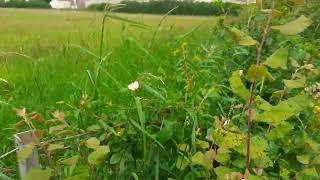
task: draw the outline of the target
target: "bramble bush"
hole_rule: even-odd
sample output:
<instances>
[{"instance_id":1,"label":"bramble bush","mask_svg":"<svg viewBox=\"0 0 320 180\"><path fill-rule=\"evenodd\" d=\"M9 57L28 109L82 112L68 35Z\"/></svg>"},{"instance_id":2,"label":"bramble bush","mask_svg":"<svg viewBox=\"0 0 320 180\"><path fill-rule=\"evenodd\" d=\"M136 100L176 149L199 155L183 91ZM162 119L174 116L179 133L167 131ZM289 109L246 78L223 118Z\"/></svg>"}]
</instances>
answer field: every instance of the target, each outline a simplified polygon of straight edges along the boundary
<instances>
[{"instance_id":1,"label":"bramble bush","mask_svg":"<svg viewBox=\"0 0 320 180\"><path fill-rule=\"evenodd\" d=\"M153 54L155 47L140 43L131 37L122 37L123 47L118 51L124 51L129 48L136 48L137 52L142 52L156 70L152 74L146 69L138 74L135 82L125 87L107 71L108 63L102 54L93 56L98 59L87 72L92 86L83 93L63 102L68 107L60 111L54 111L50 117L33 112L29 113L24 109L16 109L19 120L14 127L24 130L33 129L37 141L17 151L19 160L26 158L33 148L38 147L43 158L43 169L33 169L28 176L29 180L40 175L44 179L54 178L59 179L99 179L103 178L118 179L267 179L319 179L320 167L320 115L319 52L320 48L319 17L319 5L309 6L300 5L298 0L293 6L284 1L267 1L261 5L247 5L238 17L222 16L216 26L210 30L212 34L204 44L192 44L187 42L187 37L195 30L171 40L167 45L172 50L172 54L166 54L165 58L170 58L172 63L161 63ZM109 87L117 89L119 95L114 99L115 104L109 103L102 92L104 75L109 77ZM143 25L117 17L106 12L104 20L111 17L139 26Z\"/></svg>"}]
</instances>

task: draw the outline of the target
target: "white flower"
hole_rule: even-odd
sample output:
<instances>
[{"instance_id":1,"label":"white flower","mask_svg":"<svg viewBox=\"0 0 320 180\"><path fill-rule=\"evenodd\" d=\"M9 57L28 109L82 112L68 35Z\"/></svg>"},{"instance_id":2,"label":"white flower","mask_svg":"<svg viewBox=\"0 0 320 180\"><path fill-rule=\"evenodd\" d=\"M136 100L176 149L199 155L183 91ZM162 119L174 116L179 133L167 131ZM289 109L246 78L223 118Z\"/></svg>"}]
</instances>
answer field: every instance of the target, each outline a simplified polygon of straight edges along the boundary
<instances>
[{"instance_id":1,"label":"white flower","mask_svg":"<svg viewBox=\"0 0 320 180\"><path fill-rule=\"evenodd\" d=\"M132 91L136 91L139 87L139 82L138 81L134 81L134 82L128 85L128 89Z\"/></svg>"},{"instance_id":2,"label":"white flower","mask_svg":"<svg viewBox=\"0 0 320 180\"><path fill-rule=\"evenodd\" d=\"M243 74L243 70L240 70L239 73L241 77Z\"/></svg>"}]
</instances>

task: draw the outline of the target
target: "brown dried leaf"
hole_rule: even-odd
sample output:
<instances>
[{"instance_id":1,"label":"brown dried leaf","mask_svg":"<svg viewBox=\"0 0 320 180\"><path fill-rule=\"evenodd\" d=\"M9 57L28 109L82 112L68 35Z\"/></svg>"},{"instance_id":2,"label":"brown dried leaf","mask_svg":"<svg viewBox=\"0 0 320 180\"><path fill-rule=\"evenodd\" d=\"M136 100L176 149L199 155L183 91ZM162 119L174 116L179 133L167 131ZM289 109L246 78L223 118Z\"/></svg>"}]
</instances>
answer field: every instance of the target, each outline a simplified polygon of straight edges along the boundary
<instances>
[{"instance_id":1,"label":"brown dried leaf","mask_svg":"<svg viewBox=\"0 0 320 180\"><path fill-rule=\"evenodd\" d=\"M49 133L51 133L57 131L61 131L65 129L65 128L69 126L67 124L63 124L63 125L54 126L49 128Z\"/></svg>"},{"instance_id":2,"label":"brown dried leaf","mask_svg":"<svg viewBox=\"0 0 320 180\"><path fill-rule=\"evenodd\" d=\"M24 117L26 116L26 109L25 108L21 109L19 109L15 108L14 110L17 116Z\"/></svg>"},{"instance_id":3,"label":"brown dried leaf","mask_svg":"<svg viewBox=\"0 0 320 180\"><path fill-rule=\"evenodd\" d=\"M24 124L26 124L25 120L23 119L14 124L14 128L19 129L17 128L21 128Z\"/></svg>"},{"instance_id":4,"label":"brown dried leaf","mask_svg":"<svg viewBox=\"0 0 320 180\"><path fill-rule=\"evenodd\" d=\"M64 122L65 122L65 116L64 112L56 111L53 113L52 112L53 117L58 120Z\"/></svg>"},{"instance_id":5,"label":"brown dried leaf","mask_svg":"<svg viewBox=\"0 0 320 180\"><path fill-rule=\"evenodd\" d=\"M34 131L34 135L35 135L38 141L40 141L42 139L44 132L43 130L38 130L38 129Z\"/></svg>"},{"instance_id":6,"label":"brown dried leaf","mask_svg":"<svg viewBox=\"0 0 320 180\"><path fill-rule=\"evenodd\" d=\"M55 150L64 148L64 145L62 144L49 144L47 148L47 151L54 151Z\"/></svg>"},{"instance_id":7,"label":"brown dried leaf","mask_svg":"<svg viewBox=\"0 0 320 180\"><path fill-rule=\"evenodd\" d=\"M32 112L30 113L26 116L30 119L35 121L39 123L44 123L44 119L41 114L34 112Z\"/></svg>"},{"instance_id":8,"label":"brown dried leaf","mask_svg":"<svg viewBox=\"0 0 320 180\"><path fill-rule=\"evenodd\" d=\"M100 144L100 141L95 137L91 137L93 138L89 138L86 142L86 146L89 148L93 149L97 148Z\"/></svg>"}]
</instances>

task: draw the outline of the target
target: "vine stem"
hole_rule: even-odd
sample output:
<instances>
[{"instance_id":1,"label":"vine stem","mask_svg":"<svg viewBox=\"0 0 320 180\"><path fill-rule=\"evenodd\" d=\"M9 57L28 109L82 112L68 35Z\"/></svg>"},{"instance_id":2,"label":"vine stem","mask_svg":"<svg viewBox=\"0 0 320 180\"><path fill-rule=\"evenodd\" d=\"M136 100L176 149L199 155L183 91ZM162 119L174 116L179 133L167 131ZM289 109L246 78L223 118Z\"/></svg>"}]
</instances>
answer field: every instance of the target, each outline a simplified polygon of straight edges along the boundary
<instances>
[{"instance_id":1,"label":"vine stem","mask_svg":"<svg viewBox=\"0 0 320 180\"><path fill-rule=\"evenodd\" d=\"M254 98L255 92L254 92L256 84L256 80L254 78L251 82L250 91L250 95L248 101L248 121L247 128L246 147L246 161L244 178L247 179L248 179L249 174L250 160L250 148L251 134L253 122L252 119L252 114ZM272 1L272 6L271 10L268 15L268 18L265 25L261 40L258 46L257 45L256 65L260 65L261 59L262 50L267 38L268 32L270 31L270 27L272 19L272 16L273 10L275 6L275 0Z\"/></svg>"}]
</instances>

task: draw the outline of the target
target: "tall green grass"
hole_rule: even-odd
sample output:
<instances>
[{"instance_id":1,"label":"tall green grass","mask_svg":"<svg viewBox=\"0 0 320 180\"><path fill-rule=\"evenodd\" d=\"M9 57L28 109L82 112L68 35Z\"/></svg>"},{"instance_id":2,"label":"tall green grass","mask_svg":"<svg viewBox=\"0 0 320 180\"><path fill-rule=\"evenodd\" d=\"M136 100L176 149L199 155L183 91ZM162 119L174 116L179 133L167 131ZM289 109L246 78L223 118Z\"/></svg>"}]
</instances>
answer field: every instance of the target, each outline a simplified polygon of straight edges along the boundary
<instances>
[{"instance_id":1,"label":"tall green grass","mask_svg":"<svg viewBox=\"0 0 320 180\"><path fill-rule=\"evenodd\" d=\"M47 119L56 108L67 113L67 120L74 129L84 129L90 125L96 123L96 116L114 119L114 124L121 122L124 117L128 118L131 124L139 130L142 136L144 158L147 163L145 169L149 168L153 155L159 156L159 152L153 148L147 147L147 139L151 138L160 148L162 144L149 133L145 124L153 123L161 125L159 130L168 125L164 119L158 119L157 114L152 121L152 114L172 108L180 110L176 102L183 98L180 91L184 89L183 79L176 82L175 78L184 78L183 72L184 64L193 57L201 56L199 48L210 40L210 31L216 22L215 18L184 16L170 16L163 20L161 16L147 15L136 15L116 14L120 16L147 25L145 28L139 28L127 22L108 18L106 19L103 39L103 46L100 46L102 13L63 11L0 9L0 62L1 66L0 77L8 82L5 93L0 95L0 134L1 154L13 148L12 135L19 131L12 127L17 118L11 109L25 107L29 111L35 111L44 114ZM127 85L138 79L142 83L139 92L128 92ZM0 167L7 167L14 166L15 157L11 156L4 160L0 160ZM193 140L198 122L193 120ZM182 118L181 114L175 118L171 112L167 115L169 119ZM155 170L159 177L159 158ZM99 69L99 79L94 78L97 68ZM85 106L78 105L81 100L85 101ZM148 112L145 116L143 111ZM136 120L136 111L138 115Z\"/></svg>"}]
</instances>

